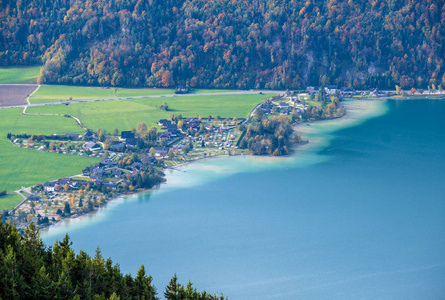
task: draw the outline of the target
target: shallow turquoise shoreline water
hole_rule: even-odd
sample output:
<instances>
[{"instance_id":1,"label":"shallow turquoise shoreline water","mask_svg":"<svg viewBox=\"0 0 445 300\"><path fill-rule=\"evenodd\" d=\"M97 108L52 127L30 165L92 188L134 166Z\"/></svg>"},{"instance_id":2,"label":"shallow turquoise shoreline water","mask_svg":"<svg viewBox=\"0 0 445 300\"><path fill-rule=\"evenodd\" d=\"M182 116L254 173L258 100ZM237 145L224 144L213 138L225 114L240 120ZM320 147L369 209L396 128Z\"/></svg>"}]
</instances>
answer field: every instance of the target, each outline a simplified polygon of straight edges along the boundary
<instances>
[{"instance_id":1,"label":"shallow turquoise shoreline water","mask_svg":"<svg viewBox=\"0 0 445 300\"><path fill-rule=\"evenodd\" d=\"M442 117L445 112L445 102L438 100L414 100L410 101L367 101L347 103L349 113L345 118L300 126L303 138L311 140L309 144L298 147L294 156L283 158L258 158L240 157L209 160L185 166L183 172L169 171L167 184L157 191L113 201L98 213L81 219L68 221L43 233L44 242L50 243L69 232L76 249L84 249L91 254L99 244L104 255L119 263L123 271L135 273L143 262L161 293L175 271L183 284L190 279L199 290L221 291L231 299L438 299L445 297L445 201L444 169L445 125Z\"/></svg>"}]
</instances>

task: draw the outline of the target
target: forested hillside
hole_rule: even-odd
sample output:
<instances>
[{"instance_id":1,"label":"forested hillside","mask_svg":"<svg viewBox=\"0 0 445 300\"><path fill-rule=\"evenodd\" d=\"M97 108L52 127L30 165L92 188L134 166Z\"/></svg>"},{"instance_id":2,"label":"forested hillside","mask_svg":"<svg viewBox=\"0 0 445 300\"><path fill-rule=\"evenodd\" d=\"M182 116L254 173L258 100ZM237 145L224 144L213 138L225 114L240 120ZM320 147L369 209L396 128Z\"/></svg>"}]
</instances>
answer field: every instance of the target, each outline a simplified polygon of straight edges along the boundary
<instances>
[{"instance_id":1,"label":"forested hillside","mask_svg":"<svg viewBox=\"0 0 445 300\"><path fill-rule=\"evenodd\" d=\"M5 66L44 64L40 79L41 83L52 83L86 85L172 87L186 84L192 87L238 88L300 88L306 85L333 84L363 88L373 87L392 88L398 83L402 88L425 87L430 84L445 85L445 3L441 0L313 0L301 1L279 0L146 0L70 0L2 0L0 4L0 64Z\"/></svg>"}]
</instances>

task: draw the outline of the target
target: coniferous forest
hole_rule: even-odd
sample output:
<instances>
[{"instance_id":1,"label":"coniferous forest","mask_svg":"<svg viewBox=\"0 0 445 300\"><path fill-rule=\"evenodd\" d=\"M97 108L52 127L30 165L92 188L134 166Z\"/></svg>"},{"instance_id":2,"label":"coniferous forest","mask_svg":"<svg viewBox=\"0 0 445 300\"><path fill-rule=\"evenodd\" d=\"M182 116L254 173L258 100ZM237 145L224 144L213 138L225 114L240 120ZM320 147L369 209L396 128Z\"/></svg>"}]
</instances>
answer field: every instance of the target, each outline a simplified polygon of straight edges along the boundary
<instances>
[{"instance_id":1,"label":"coniferous forest","mask_svg":"<svg viewBox=\"0 0 445 300\"><path fill-rule=\"evenodd\" d=\"M0 65L43 65L39 81L44 83L114 86L157 87L172 87L183 85L193 87L298 89L307 85L332 84L362 88L376 87L393 89L395 84L405 88L424 88L430 84L445 85L445 3L441 0L310 0L304 1L270 0L237 1L227 0L212 1L204 0L75 0L2 0L0 4Z\"/></svg>"},{"instance_id":2,"label":"coniferous forest","mask_svg":"<svg viewBox=\"0 0 445 300\"><path fill-rule=\"evenodd\" d=\"M99 300L138 299L152 300L159 299L157 290L152 284L152 277L146 274L144 264L140 267L135 278L130 274L124 275L117 264L113 265L112 259L104 259L98 248L95 255L91 257L82 250L76 255L67 234L62 241L57 241L53 247L46 247L43 243L35 226L31 224L22 235L13 224L0 222L0 299L95 299ZM190 282L185 286L180 284L175 274L163 292L165 299L170 300L192 299L201 300L225 300L223 294L213 295L204 292L197 292Z\"/></svg>"}]
</instances>

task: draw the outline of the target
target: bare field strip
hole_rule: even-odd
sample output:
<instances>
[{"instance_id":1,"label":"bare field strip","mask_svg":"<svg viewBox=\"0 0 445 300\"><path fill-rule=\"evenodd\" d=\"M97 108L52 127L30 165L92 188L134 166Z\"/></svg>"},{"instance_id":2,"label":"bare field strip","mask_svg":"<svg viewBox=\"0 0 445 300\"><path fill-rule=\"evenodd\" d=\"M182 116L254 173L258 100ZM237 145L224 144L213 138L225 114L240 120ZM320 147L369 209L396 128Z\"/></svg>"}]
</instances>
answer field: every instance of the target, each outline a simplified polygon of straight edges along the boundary
<instances>
[{"instance_id":1,"label":"bare field strip","mask_svg":"<svg viewBox=\"0 0 445 300\"><path fill-rule=\"evenodd\" d=\"M0 85L0 106L5 106L18 105L27 104L26 99L37 87L37 85Z\"/></svg>"}]
</instances>

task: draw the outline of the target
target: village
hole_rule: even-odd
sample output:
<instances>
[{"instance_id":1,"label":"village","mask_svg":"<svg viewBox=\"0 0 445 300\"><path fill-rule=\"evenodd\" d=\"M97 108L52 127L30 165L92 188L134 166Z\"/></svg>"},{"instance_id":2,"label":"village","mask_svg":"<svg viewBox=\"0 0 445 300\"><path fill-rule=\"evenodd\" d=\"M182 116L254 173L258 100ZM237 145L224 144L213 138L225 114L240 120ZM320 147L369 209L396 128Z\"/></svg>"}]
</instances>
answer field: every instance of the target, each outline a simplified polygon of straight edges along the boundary
<instances>
[{"instance_id":1,"label":"village","mask_svg":"<svg viewBox=\"0 0 445 300\"><path fill-rule=\"evenodd\" d=\"M340 117L346 112L339 102L342 96L353 96L354 91L344 90L340 91L333 87L327 87L318 91L310 87L304 92L289 92L266 99L255 107L246 119L213 116L185 118L171 114L170 119L161 119L155 124L138 123L133 130L109 133L98 129L96 133L87 129L83 134L71 133L44 135L32 135L8 133L8 138L15 146L40 151L54 152L66 155L75 155L101 158L99 163L84 168L83 172L69 177L43 183L16 191L25 199L11 211L6 213L6 218L10 219L20 228L25 228L31 221L41 228L68 217L72 218L95 210L114 197L125 194L133 193L158 186L165 181L163 171L166 168L180 169L180 165L198 160L225 155L247 155L253 153L245 147L240 147L240 143L253 117L259 114L272 120L277 118L281 120L290 119L292 123L303 121Z\"/></svg>"}]
</instances>

